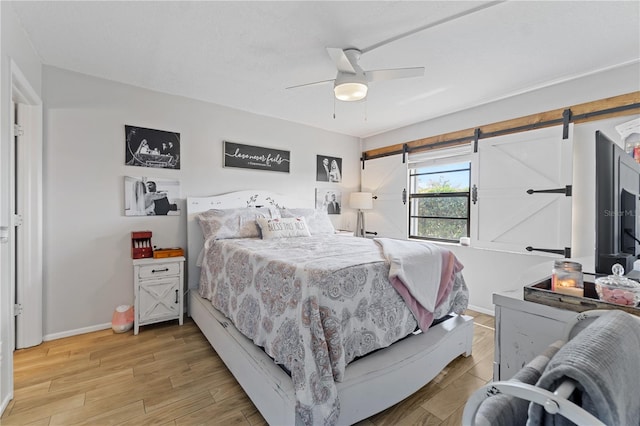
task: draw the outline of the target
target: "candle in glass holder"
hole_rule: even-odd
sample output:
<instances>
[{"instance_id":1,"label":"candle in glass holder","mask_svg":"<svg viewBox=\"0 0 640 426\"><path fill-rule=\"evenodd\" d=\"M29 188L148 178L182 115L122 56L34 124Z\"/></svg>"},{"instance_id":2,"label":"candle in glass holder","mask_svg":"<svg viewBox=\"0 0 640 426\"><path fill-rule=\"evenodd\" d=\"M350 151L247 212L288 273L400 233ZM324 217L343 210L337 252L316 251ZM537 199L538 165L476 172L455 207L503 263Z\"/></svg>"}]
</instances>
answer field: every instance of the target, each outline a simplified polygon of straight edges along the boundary
<instances>
[{"instance_id":1,"label":"candle in glass holder","mask_svg":"<svg viewBox=\"0 0 640 426\"><path fill-rule=\"evenodd\" d=\"M568 295L580 297L584 297L584 289L581 287L577 287L575 281L571 279L565 280L556 280L555 292Z\"/></svg>"},{"instance_id":2,"label":"candle in glass holder","mask_svg":"<svg viewBox=\"0 0 640 426\"><path fill-rule=\"evenodd\" d=\"M554 267L552 273L552 291L563 294L580 297L584 297L582 266L580 263L563 260L558 260L554 262Z\"/></svg>"}]
</instances>

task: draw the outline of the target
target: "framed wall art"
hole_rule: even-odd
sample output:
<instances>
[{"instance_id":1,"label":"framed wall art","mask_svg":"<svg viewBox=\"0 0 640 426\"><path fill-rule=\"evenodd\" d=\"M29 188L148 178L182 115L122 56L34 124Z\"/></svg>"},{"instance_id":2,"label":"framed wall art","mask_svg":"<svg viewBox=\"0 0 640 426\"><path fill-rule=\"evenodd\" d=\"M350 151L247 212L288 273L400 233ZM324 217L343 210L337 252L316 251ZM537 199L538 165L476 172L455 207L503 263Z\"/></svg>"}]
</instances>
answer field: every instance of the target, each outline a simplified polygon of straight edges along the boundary
<instances>
[{"instance_id":1,"label":"framed wall art","mask_svg":"<svg viewBox=\"0 0 640 426\"><path fill-rule=\"evenodd\" d=\"M281 172L289 173L290 169L290 151L280 150L225 141L223 142L224 151L224 167L230 167Z\"/></svg>"},{"instance_id":2,"label":"framed wall art","mask_svg":"<svg viewBox=\"0 0 640 426\"><path fill-rule=\"evenodd\" d=\"M125 125L126 145L126 152L125 165L159 168L180 169L180 134L175 132L165 131L127 125Z\"/></svg>"},{"instance_id":3,"label":"framed wall art","mask_svg":"<svg viewBox=\"0 0 640 426\"><path fill-rule=\"evenodd\" d=\"M180 184L178 180L173 180L157 178L124 176L124 196L125 216L173 216L181 214L178 201L180 197Z\"/></svg>"},{"instance_id":4,"label":"framed wall art","mask_svg":"<svg viewBox=\"0 0 640 426\"><path fill-rule=\"evenodd\" d=\"M337 214L341 214L342 202L342 194L340 190L331 189L317 188L316 191L315 204L316 202L316 209L321 210L325 210L328 214L332 215Z\"/></svg>"},{"instance_id":5,"label":"framed wall art","mask_svg":"<svg viewBox=\"0 0 640 426\"><path fill-rule=\"evenodd\" d=\"M342 158L334 157L323 155L317 155L316 167L317 171L316 181L325 182L333 182L340 183L342 180Z\"/></svg>"}]
</instances>

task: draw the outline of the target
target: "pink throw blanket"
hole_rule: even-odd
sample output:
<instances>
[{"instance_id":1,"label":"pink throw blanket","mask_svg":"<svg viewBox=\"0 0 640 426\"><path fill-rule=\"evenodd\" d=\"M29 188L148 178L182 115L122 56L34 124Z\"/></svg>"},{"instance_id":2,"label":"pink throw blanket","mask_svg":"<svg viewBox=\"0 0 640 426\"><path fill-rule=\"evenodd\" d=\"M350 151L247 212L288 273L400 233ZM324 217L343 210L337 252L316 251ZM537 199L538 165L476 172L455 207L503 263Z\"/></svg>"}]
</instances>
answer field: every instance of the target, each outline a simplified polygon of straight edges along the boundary
<instances>
[{"instance_id":1,"label":"pink throw blanket","mask_svg":"<svg viewBox=\"0 0 640 426\"><path fill-rule=\"evenodd\" d=\"M452 252L430 243L383 239L374 239L381 246L383 253L391 264L389 279L392 285L403 299L413 314L422 330L429 329L434 319L434 310L428 308L413 295L419 293L416 287L422 285L426 287L437 288L437 293L435 297L435 305L436 309L448 297L452 290L456 274L462 270L463 266ZM438 282L424 283L425 276L410 276L408 268L401 264L397 265L397 255L395 251L398 246L404 251L410 251L415 247L415 256L424 256L424 247L428 246L432 256L439 256L441 260L440 278ZM404 282L401 277L405 277Z\"/></svg>"}]
</instances>

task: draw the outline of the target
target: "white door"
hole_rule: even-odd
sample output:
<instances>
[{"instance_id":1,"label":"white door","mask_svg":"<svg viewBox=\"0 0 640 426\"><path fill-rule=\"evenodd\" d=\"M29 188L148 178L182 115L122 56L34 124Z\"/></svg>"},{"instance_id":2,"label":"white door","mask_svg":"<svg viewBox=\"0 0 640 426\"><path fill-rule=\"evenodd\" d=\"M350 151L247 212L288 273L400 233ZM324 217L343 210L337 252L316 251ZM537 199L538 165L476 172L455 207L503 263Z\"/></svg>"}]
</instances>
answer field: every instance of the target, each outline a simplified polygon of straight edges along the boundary
<instances>
[{"instance_id":1,"label":"white door","mask_svg":"<svg viewBox=\"0 0 640 426\"><path fill-rule=\"evenodd\" d=\"M374 197L372 210L365 211L365 226L368 236L407 239L408 235L408 196L407 191L408 185L408 164L402 162L402 155L395 155L365 161L364 168L361 173L361 183L362 191L372 193Z\"/></svg>"},{"instance_id":2,"label":"white door","mask_svg":"<svg viewBox=\"0 0 640 426\"><path fill-rule=\"evenodd\" d=\"M14 280L15 284L16 322L16 335L15 344L16 348L24 348L40 344L43 336L42 309L42 207L41 179L42 157L41 135L39 130L41 107L18 102L15 109L14 146L12 154L15 166L12 199L12 210L14 214L15 246L13 251L15 262Z\"/></svg>"},{"instance_id":3,"label":"white door","mask_svg":"<svg viewBox=\"0 0 640 426\"><path fill-rule=\"evenodd\" d=\"M526 253L527 247L545 250L563 250L571 245L571 230L572 198L569 194L572 177L573 126L568 139L562 140L562 127L552 127L481 140L478 147L477 186L477 202L472 205L472 214L476 218L472 222L473 245ZM533 250L540 255L545 251Z\"/></svg>"}]
</instances>

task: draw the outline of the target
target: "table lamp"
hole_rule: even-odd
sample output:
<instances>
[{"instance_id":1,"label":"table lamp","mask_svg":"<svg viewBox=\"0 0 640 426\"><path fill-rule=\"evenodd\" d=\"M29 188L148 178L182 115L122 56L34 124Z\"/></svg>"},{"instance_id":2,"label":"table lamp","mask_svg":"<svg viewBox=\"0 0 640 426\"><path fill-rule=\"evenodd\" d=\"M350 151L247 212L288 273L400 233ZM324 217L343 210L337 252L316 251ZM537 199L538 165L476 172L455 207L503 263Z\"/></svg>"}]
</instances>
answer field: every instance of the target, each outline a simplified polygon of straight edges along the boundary
<instances>
[{"instance_id":1,"label":"table lamp","mask_svg":"<svg viewBox=\"0 0 640 426\"><path fill-rule=\"evenodd\" d=\"M357 215L357 221L355 233L355 237L365 237L365 227L364 214L363 210L368 210L373 208L373 197L372 193L366 192L355 192L350 194L350 207L358 210Z\"/></svg>"}]
</instances>

